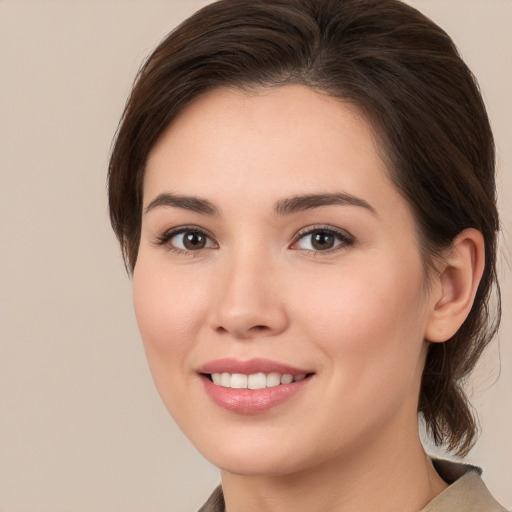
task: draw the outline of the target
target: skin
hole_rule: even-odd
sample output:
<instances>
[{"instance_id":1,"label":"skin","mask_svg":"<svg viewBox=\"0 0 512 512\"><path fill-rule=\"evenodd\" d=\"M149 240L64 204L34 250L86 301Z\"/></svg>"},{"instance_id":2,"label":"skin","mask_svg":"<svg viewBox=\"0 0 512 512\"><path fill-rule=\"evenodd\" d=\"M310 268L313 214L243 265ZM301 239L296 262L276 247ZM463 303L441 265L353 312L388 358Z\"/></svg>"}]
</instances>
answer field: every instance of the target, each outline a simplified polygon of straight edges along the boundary
<instances>
[{"instance_id":1,"label":"skin","mask_svg":"<svg viewBox=\"0 0 512 512\"><path fill-rule=\"evenodd\" d=\"M154 380L167 409L200 452L221 470L227 511L386 510L418 511L446 487L427 459L418 437L417 406L421 377L428 341L445 341L464 319L478 281L472 269L483 267L477 232L467 232L445 260L443 268L427 283L414 220L408 204L392 183L377 149L371 127L354 108L298 85L250 92L222 88L205 94L182 111L151 151L144 182L144 208L154 205L143 214L141 242L133 282L135 310ZM315 372L307 386L279 406L257 415L238 414L219 407L206 395L196 368L210 361L225 357L241 359L266 358ZM330 204L285 214L276 212L276 204L290 197L334 192L348 194L360 204ZM207 244L199 250L185 250L181 234L158 243L170 229L193 225L205 233ZM205 199L216 210L215 214L154 202L162 193ZM332 251L314 250L307 229L321 226L342 232Z\"/></svg>"}]
</instances>

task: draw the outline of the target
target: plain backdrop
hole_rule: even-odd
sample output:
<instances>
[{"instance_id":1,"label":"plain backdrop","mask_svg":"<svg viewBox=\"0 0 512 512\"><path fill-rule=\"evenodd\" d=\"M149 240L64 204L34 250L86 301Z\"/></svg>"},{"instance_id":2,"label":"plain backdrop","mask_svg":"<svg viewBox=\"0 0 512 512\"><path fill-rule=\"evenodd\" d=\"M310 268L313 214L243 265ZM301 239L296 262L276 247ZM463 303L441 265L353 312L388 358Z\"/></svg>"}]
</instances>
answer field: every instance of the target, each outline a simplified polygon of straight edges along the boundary
<instances>
[{"instance_id":1,"label":"plain backdrop","mask_svg":"<svg viewBox=\"0 0 512 512\"><path fill-rule=\"evenodd\" d=\"M154 389L132 312L131 289L107 216L105 177L111 141L131 83L142 61L169 30L206 2L201 0L0 0L0 512L159 512L196 510L219 481L217 470L202 460L170 419ZM480 413L483 433L469 460L484 467L484 479L497 498L512 509L512 288L510 258L512 215L512 2L508 0L410 0L451 34L479 79L494 127L498 151L500 202L503 223L502 266L504 316L501 334L469 383L474 402Z\"/></svg>"}]
</instances>

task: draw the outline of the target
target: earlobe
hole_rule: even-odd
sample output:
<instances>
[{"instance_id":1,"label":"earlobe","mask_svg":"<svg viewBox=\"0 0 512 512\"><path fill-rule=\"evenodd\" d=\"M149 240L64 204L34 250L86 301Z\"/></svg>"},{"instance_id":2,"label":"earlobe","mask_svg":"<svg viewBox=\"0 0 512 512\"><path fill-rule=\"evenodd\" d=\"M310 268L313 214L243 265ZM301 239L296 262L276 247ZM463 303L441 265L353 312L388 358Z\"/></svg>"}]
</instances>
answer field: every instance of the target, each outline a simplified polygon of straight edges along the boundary
<instances>
[{"instance_id":1,"label":"earlobe","mask_svg":"<svg viewBox=\"0 0 512 512\"><path fill-rule=\"evenodd\" d=\"M433 298L432 311L426 328L425 337L430 342L444 342L451 338L458 330L470 312L483 272L485 264L485 246L483 236L477 229L469 228L460 233L455 239L452 245L447 249L441 262L438 276L436 276L437 284L436 288L437 292Z\"/></svg>"}]
</instances>

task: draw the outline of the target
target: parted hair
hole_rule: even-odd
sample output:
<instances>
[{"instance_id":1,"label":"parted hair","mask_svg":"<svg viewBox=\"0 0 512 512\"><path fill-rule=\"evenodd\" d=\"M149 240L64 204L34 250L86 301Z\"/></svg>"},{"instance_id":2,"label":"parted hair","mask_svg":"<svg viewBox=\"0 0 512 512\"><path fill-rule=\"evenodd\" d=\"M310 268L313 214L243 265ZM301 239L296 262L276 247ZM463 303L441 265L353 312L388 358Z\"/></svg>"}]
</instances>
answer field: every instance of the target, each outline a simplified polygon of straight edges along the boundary
<instances>
[{"instance_id":1,"label":"parted hair","mask_svg":"<svg viewBox=\"0 0 512 512\"><path fill-rule=\"evenodd\" d=\"M108 179L111 222L122 248L127 269L132 273L136 263L141 231L143 181L146 159L158 139L180 111L202 93L220 87L260 88L299 84L356 106L372 125L393 182L411 206L417 226L426 272L433 272L433 261L465 228L475 228L484 235L486 265L472 309L457 333L445 343L430 343L422 380L418 408L435 443L463 456L477 439L477 423L463 385L498 326L500 317L500 297L496 274L497 235L499 227L495 187L495 151L491 128L477 82L448 35L427 17L399 0L221 0L204 7L169 34L153 52L139 71L119 125L110 159Z\"/></svg>"}]
</instances>

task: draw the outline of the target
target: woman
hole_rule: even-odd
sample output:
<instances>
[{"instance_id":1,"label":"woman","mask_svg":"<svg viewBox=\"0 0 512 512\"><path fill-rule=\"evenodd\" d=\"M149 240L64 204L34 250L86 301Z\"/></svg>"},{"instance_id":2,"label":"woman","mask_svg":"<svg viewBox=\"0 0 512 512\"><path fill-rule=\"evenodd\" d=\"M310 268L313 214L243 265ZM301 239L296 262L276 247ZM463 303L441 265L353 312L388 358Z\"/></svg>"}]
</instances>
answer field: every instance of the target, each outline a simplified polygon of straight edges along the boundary
<instances>
[{"instance_id":1,"label":"woman","mask_svg":"<svg viewBox=\"0 0 512 512\"><path fill-rule=\"evenodd\" d=\"M489 298L496 284L496 236L499 224L495 201L493 136L477 85L446 33L417 11L395 0L223 0L207 7L182 24L161 43L142 68L124 112L110 162L109 181L111 219L133 279L135 310L155 383L170 413L201 453L221 470L222 482L202 511L504 510L489 494L476 468L432 460L424 452L418 433L418 413L436 443L459 455L467 454L476 436L475 421L461 386L497 328L500 312L490 313Z\"/></svg>"}]
</instances>

